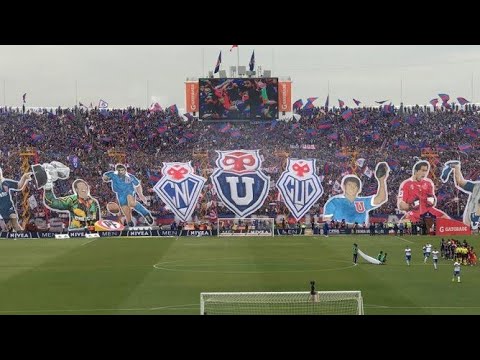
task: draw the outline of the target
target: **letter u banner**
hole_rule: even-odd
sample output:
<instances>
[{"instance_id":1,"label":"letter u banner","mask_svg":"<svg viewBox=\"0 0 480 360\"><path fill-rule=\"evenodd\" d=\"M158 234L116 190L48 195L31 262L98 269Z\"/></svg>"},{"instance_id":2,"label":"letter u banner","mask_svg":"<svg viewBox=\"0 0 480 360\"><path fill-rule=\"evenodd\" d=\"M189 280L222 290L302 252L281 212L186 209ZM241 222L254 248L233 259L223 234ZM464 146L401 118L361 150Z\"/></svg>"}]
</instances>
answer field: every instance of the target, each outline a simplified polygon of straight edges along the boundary
<instances>
[{"instance_id":1,"label":"letter u banner","mask_svg":"<svg viewBox=\"0 0 480 360\"><path fill-rule=\"evenodd\" d=\"M315 203L323 195L323 189L319 176L315 173L316 167L316 159L293 159L289 158L286 169L280 177L276 185L282 196L286 205L297 221L305 215Z\"/></svg>"},{"instance_id":2,"label":"letter u banner","mask_svg":"<svg viewBox=\"0 0 480 360\"><path fill-rule=\"evenodd\" d=\"M246 217L258 210L263 204L268 194L270 183L270 178L261 171L261 160L259 154L259 150L234 150L232 151L216 151L219 155L216 162L217 167L211 177L217 193L222 202L239 217Z\"/></svg>"}]
</instances>

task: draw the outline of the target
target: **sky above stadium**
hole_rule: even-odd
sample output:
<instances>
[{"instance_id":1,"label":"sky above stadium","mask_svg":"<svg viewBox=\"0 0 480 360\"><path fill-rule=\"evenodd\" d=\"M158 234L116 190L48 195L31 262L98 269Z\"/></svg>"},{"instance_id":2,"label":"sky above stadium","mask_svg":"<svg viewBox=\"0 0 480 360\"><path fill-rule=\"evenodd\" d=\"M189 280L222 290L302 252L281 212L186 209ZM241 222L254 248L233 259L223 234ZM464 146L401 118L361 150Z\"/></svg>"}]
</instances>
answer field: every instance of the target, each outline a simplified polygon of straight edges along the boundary
<instances>
[{"instance_id":1,"label":"sky above stadium","mask_svg":"<svg viewBox=\"0 0 480 360\"><path fill-rule=\"evenodd\" d=\"M264 70L272 70L272 77L290 77L292 81L292 102L300 98L319 97L314 104L322 107L329 92L331 105L339 106L337 99L343 100L347 106L354 106L352 97L367 105L375 105L375 101L388 100L397 105L403 100L404 104L426 104L440 93L449 94L451 99L463 97L472 102L480 102L480 45L261 45L240 45L231 51L232 45L25 45L13 46L1 45L0 50L0 104L10 106L22 106L22 94L26 93L26 107L74 106L75 102L98 105L100 99L107 101L110 107L125 107L130 105L144 108L156 100L164 107L174 104L184 109L185 87L184 82L188 78L205 76L215 68L219 52L223 51L221 69L229 71L230 66L239 64L247 67L254 49L256 64Z\"/></svg>"}]
</instances>

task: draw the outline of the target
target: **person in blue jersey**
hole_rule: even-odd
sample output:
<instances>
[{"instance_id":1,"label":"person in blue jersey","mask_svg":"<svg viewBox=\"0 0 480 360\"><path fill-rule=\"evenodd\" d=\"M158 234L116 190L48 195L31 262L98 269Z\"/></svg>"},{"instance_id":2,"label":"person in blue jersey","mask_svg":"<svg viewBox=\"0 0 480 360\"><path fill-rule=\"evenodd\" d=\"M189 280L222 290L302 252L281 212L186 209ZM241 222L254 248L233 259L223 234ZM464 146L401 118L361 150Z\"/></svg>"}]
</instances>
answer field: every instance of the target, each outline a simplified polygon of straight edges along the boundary
<instances>
[{"instance_id":1,"label":"person in blue jersey","mask_svg":"<svg viewBox=\"0 0 480 360\"><path fill-rule=\"evenodd\" d=\"M32 180L31 175L34 173L28 172L23 175L19 181L4 178L2 170L0 167L0 214L8 228L10 226L15 231L23 231L23 229L20 225L18 221L18 216L12 197L11 191L21 191L28 182Z\"/></svg>"},{"instance_id":2,"label":"person in blue jersey","mask_svg":"<svg viewBox=\"0 0 480 360\"><path fill-rule=\"evenodd\" d=\"M132 209L133 209L144 217L149 226L153 224L153 219L151 213L141 204L136 200L135 193L144 204L147 200L143 193L143 190L140 181L133 175L128 173L125 164L117 164L115 167L115 171L108 171L103 174L103 181L111 183L112 190L116 193L117 200L127 221L128 226L133 226L132 215Z\"/></svg>"},{"instance_id":3,"label":"person in blue jersey","mask_svg":"<svg viewBox=\"0 0 480 360\"><path fill-rule=\"evenodd\" d=\"M376 194L369 196L358 196L362 189L362 181L355 175L346 175L342 180L341 187L344 193L329 198L325 204L323 213L325 217L337 220L344 219L346 223L350 224L359 223L369 223L369 211L378 207L387 202L388 198L387 183L386 181L388 177L390 169L386 162L382 162L376 165L375 175L378 185Z\"/></svg>"}]
</instances>

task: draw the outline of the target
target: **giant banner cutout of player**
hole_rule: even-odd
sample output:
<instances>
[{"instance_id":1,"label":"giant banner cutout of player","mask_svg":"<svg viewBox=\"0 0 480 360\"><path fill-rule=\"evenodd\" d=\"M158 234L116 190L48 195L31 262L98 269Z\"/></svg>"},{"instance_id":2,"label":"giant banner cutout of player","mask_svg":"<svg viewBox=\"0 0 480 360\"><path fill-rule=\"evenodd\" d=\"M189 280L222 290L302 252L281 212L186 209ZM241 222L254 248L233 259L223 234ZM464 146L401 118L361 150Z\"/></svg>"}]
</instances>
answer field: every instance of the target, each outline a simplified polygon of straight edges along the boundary
<instances>
[{"instance_id":1,"label":"giant banner cutout of player","mask_svg":"<svg viewBox=\"0 0 480 360\"><path fill-rule=\"evenodd\" d=\"M334 196L328 199L324 206L323 215L324 219L332 219L338 221L344 220L348 224L361 223L369 224L369 212L379 207L383 204L388 201L387 180L390 170L389 165L385 162L381 162L376 165L374 174L378 184L376 194L369 196L359 196L362 190L362 181L355 175L346 175L342 178L341 187L343 194Z\"/></svg>"},{"instance_id":2,"label":"giant banner cutout of player","mask_svg":"<svg viewBox=\"0 0 480 360\"><path fill-rule=\"evenodd\" d=\"M461 169L461 165L460 161L455 160L451 160L446 162L442 172L441 179L443 183L447 182L452 171L453 171L453 177L456 188L469 195L463 215L463 223L468 226L471 226L471 230L478 230L480 219L480 181L466 180L463 176Z\"/></svg>"},{"instance_id":3,"label":"giant banner cutout of player","mask_svg":"<svg viewBox=\"0 0 480 360\"><path fill-rule=\"evenodd\" d=\"M286 205L297 221L303 217L323 194L323 189L320 178L315 172L316 166L316 159L293 159L289 158L286 169L282 174L276 184L283 198Z\"/></svg>"},{"instance_id":4,"label":"giant banner cutout of player","mask_svg":"<svg viewBox=\"0 0 480 360\"><path fill-rule=\"evenodd\" d=\"M450 218L447 214L435 207L437 200L435 194L435 186L432 180L427 177L430 170L430 165L428 161L420 160L412 167L412 176L406 180L402 182L399 188L397 203L398 209L405 214L404 215L401 220L408 220L414 223L416 223L422 220L422 216L428 213L436 218Z\"/></svg>"},{"instance_id":5,"label":"giant banner cutout of player","mask_svg":"<svg viewBox=\"0 0 480 360\"><path fill-rule=\"evenodd\" d=\"M57 198L53 190L54 184L57 180L65 180L69 178L70 168L58 161L53 161L49 163L31 165L38 189L43 189L43 201L45 206L51 210L58 212L69 213L69 229L83 229L95 224L99 220L101 220L100 213L100 207L97 199L93 198L90 194L90 188L87 182L82 179L76 179L72 185L73 194Z\"/></svg>"},{"instance_id":6,"label":"giant banner cutout of player","mask_svg":"<svg viewBox=\"0 0 480 360\"><path fill-rule=\"evenodd\" d=\"M22 175L21 179L18 181L6 178L3 177L3 172L0 167L0 214L6 225L8 230L9 227L16 231L23 231L23 229L20 225L17 210L14 204L11 191L21 191L28 182L32 180L31 177L32 173L28 172Z\"/></svg>"},{"instance_id":7,"label":"giant banner cutout of player","mask_svg":"<svg viewBox=\"0 0 480 360\"><path fill-rule=\"evenodd\" d=\"M211 177L217 193L225 205L239 217L246 217L253 213L261 207L267 197L270 185L270 178L261 171L261 160L259 154L259 150L233 150L231 151L216 151L219 155L216 162L217 167Z\"/></svg>"},{"instance_id":8,"label":"giant banner cutout of player","mask_svg":"<svg viewBox=\"0 0 480 360\"><path fill-rule=\"evenodd\" d=\"M185 163L177 162L168 163L164 161L162 171L163 177L154 185L154 190L163 202L169 206L176 216L178 216L182 221L186 221L190 218L199 198L201 192L206 181L206 179L195 174L190 162Z\"/></svg>"},{"instance_id":9,"label":"giant banner cutout of player","mask_svg":"<svg viewBox=\"0 0 480 360\"><path fill-rule=\"evenodd\" d=\"M115 171L108 171L104 173L102 178L104 182L111 182L111 186L116 195L118 203L125 217L129 228L134 226L132 219L132 209L143 216L145 220L149 225L153 224L154 220L149 210L139 202L137 201L136 196L145 204L147 200L143 193L143 189L140 181L132 174L128 173L126 165L122 164L115 164Z\"/></svg>"}]
</instances>

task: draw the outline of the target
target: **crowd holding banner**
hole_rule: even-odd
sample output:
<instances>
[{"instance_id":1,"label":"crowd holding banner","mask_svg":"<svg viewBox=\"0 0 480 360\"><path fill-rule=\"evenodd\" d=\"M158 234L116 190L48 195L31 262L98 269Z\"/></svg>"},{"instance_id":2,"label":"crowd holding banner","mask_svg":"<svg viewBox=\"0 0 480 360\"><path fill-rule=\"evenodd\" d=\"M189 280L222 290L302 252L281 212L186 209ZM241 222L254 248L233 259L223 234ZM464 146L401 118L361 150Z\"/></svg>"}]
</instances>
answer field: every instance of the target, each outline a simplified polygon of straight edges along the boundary
<instances>
[{"instance_id":1,"label":"crowd holding banner","mask_svg":"<svg viewBox=\"0 0 480 360\"><path fill-rule=\"evenodd\" d=\"M428 111L426 107L416 107L405 109L362 108L352 109L348 116L342 116L347 109L331 109L327 112L317 107L309 107L298 111L300 118L294 117L288 121L262 122L212 124L181 116L176 108L154 111L135 109L111 109L106 113L99 110L86 108L46 110L25 113L7 108L0 109L0 133L2 140L0 147L0 164L5 178L17 181L24 175L20 153L26 148L33 148L37 155L29 160L32 165L60 161L71 169L68 179L55 182L54 193L63 196L75 195L74 180L81 179L88 185L89 194L98 201L100 217L110 217L105 204L118 200L109 183L102 181L102 174L115 170L116 161L108 156L108 151L113 149L125 151L128 172L137 178L144 188L146 209L150 212L156 224L170 224L174 219L172 204L168 205L158 196L153 187L164 176L159 172L165 163L191 163L193 174L207 179L197 204L192 209L191 216L197 219L202 206L219 217L234 217L254 209L254 213L271 217L296 215L280 195L282 189L276 185L286 168L279 165L287 162L287 158L281 158L279 154L287 154L290 159L315 159L314 174L320 177L323 191L305 214L321 215L329 198L342 192L342 179L347 175L354 175L362 181L362 196L372 196L378 192L378 182L373 169L381 162L386 162L390 170L387 181L388 200L370 211L370 217L399 213L397 199L400 184L412 175L412 168L422 157L422 151L436 152L437 156L427 159L431 167L430 177L435 184L436 207L452 218L463 219L478 210L467 207L470 195L454 181L439 182L444 164L451 159L461 162L461 171L466 180L476 182L480 174L480 168L476 162L479 157L478 124L480 115L476 106ZM239 149L257 150L265 176L262 181L269 182L268 190L259 192L263 199L246 211L228 205L228 196L222 199L207 170L219 168L217 152L231 152ZM48 219L56 217L55 209L45 206L43 197L44 189L38 189L31 181L28 185L30 193L28 204L31 219L39 218ZM22 192L11 190L11 195L18 214L24 214ZM208 151L207 165L192 154L200 151ZM146 224L145 217L134 214L137 223ZM223 187L231 186L227 177L223 177ZM356 159L352 159L352 148L356 153ZM470 213L463 215L466 206Z\"/></svg>"}]
</instances>

